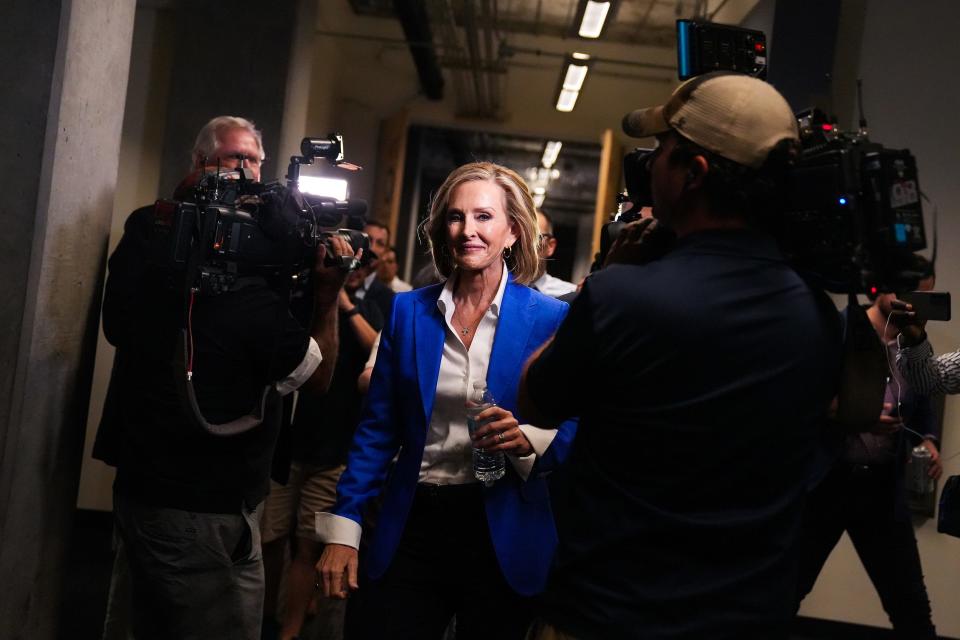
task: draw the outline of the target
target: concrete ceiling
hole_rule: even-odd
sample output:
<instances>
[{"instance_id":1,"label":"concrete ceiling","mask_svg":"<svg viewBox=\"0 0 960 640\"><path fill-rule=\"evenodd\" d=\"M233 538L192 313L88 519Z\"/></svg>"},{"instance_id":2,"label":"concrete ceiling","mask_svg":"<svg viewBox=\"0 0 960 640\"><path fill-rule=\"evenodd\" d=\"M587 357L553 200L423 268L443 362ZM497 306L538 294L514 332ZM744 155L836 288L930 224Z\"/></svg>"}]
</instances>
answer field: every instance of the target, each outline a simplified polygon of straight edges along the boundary
<instances>
[{"instance_id":1,"label":"concrete ceiling","mask_svg":"<svg viewBox=\"0 0 960 640\"><path fill-rule=\"evenodd\" d=\"M675 45L675 19L696 17L731 24L739 24L759 0L621 0L614 5L601 39L608 42L671 47ZM564 38L577 38L575 21L581 0L426 0L432 15L451 15L459 28L468 25L470 12L480 13L483 5L489 5L490 25L500 37L518 34ZM395 15L394 0L348 0L356 15L391 17ZM486 21L481 21L480 28L487 27Z\"/></svg>"},{"instance_id":2,"label":"concrete ceiling","mask_svg":"<svg viewBox=\"0 0 960 640\"><path fill-rule=\"evenodd\" d=\"M695 18L738 25L760 0L622 0L615 2L599 39L584 39L577 36L579 0L349 0L350 7L357 16L399 19L402 24L426 95L438 100L443 91L442 68L457 101L459 115L496 121L502 117L502 76L513 66L530 64L530 57L563 58L571 49L584 48L615 50L620 54L614 57L594 56L592 64L602 72L644 74L648 78L665 78L676 76L673 64L656 63L640 53L640 48L673 50L676 46L675 21L679 18Z\"/></svg>"}]
</instances>

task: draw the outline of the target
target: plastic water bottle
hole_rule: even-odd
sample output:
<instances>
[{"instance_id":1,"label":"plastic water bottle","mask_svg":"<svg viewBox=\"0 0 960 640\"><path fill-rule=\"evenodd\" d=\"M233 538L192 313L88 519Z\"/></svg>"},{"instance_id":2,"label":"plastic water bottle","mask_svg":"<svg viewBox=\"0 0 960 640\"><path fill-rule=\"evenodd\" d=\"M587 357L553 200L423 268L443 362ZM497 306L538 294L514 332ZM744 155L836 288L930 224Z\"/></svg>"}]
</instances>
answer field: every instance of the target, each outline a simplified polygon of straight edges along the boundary
<instances>
[{"instance_id":1,"label":"plastic water bottle","mask_svg":"<svg viewBox=\"0 0 960 640\"><path fill-rule=\"evenodd\" d=\"M473 465L475 477L487 486L491 486L496 480L504 476L505 472L505 457L502 451L490 453L474 446L473 451ZM471 436L484 422L477 422L476 416L486 409L496 405L494 398L487 388L485 382L475 382L473 386L473 392L470 396L467 411L467 422L468 430Z\"/></svg>"}]
</instances>

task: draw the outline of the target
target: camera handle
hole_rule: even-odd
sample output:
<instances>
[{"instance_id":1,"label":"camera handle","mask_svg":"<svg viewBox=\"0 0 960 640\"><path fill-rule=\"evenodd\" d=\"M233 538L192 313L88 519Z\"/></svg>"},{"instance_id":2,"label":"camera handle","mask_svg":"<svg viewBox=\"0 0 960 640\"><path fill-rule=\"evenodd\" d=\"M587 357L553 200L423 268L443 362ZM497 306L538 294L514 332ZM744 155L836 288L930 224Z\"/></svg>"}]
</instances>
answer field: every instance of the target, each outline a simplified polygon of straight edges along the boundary
<instances>
[{"instance_id":1,"label":"camera handle","mask_svg":"<svg viewBox=\"0 0 960 640\"><path fill-rule=\"evenodd\" d=\"M286 177L287 187L290 188L298 188L300 173L300 165L313 165L313 157L293 155L295 156L291 156Z\"/></svg>"}]
</instances>

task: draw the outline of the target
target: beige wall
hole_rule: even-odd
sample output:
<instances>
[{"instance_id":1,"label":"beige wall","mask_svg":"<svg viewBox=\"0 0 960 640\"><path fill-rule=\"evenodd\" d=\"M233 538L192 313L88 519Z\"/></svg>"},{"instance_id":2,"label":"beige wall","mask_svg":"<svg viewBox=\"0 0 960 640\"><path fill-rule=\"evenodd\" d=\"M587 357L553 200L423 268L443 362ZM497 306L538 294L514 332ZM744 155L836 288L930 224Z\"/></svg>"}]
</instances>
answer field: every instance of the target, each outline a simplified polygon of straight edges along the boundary
<instances>
[{"instance_id":1,"label":"beige wall","mask_svg":"<svg viewBox=\"0 0 960 640\"><path fill-rule=\"evenodd\" d=\"M172 31L169 17L165 12L147 8L140 8L136 11L127 98L124 115L117 185L115 194L109 248L111 253L121 237L126 217L135 209L151 202L157 197L167 98L166 92L173 54L172 47L155 46L159 43L169 42ZM112 507L111 493L113 469L90 457L109 378L114 350L100 330L88 417L83 464L77 502L78 508L108 510Z\"/></svg>"}]
</instances>

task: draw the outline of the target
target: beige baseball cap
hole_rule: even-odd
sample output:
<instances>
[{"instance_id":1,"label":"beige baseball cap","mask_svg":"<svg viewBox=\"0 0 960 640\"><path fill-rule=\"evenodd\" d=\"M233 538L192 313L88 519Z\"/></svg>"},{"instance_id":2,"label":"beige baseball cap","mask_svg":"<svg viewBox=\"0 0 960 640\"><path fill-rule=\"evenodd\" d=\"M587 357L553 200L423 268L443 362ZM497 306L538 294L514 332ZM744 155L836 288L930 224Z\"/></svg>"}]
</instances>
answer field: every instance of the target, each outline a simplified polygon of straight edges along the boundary
<instances>
[{"instance_id":1,"label":"beige baseball cap","mask_svg":"<svg viewBox=\"0 0 960 640\"><path fill-rule=\"evenodd\" d=\"M650 137L672 129L703 148L735 162L756 169L763 165L771 149L783 139L798 139L797 121L790 107L781 94L768 83L749 76L728 72L713 72L687 80L675 90L666 104L637 110L627 114L623 120L623 131L632 137Z\"/></svg>"}]
</instances>

